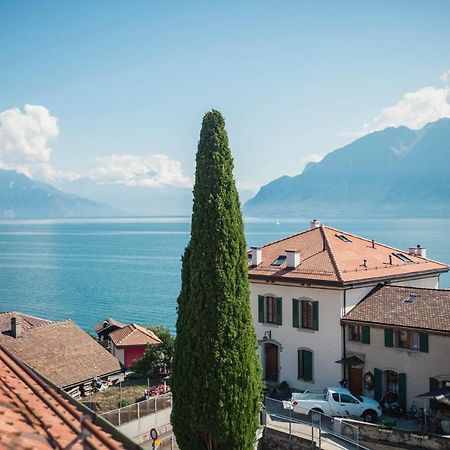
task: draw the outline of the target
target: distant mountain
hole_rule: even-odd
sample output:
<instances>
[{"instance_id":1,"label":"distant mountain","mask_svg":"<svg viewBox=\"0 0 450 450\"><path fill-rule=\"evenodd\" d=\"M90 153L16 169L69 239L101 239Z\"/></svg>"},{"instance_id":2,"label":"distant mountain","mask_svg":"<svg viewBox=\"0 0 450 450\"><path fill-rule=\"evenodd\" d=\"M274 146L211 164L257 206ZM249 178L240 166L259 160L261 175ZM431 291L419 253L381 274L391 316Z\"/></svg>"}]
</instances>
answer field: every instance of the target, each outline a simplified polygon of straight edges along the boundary
<instances>
[{"instance_id":1,"label":"distant mountain","mask_svg":"<svg viewBox=\"0 0 450 450\"><path fill-rule=\"evenodd\" d=\"M345 216L450 217L450 119L442 119L427 125L419 130L412 130L406 127L390 128L367 135L342 148L336 150L328 154L319 163L309 163L301 174L293 177L284 176L273 181L262 187L256 196L246 202L244 206L244 213L249 216L287 217Z\"/></svg>"},{"instance_id":2,"label":"distant mountain","mask_svg":"<svg viewBox=\"0 0 450 450\"><path fill-rule=\"evenodd\" d=\"M88 199L63 192L46 183L30 179L26 176L13 170L0 170L0 218L7 219L50 218L71 218L102 217L123 215L125 214L106 205Z\"/></svg>"}]
</instances>

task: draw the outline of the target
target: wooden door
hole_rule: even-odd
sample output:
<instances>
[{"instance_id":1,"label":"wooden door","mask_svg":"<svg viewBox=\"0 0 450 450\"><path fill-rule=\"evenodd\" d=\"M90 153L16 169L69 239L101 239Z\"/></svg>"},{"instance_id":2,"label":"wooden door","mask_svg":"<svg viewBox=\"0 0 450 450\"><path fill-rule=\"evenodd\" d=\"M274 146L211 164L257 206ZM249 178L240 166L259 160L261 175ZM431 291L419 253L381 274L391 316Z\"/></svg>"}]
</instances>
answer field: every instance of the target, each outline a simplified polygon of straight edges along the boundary
<instances>
[{"instance_id":1,"label":"wooden door","mask_svg":"<svg viewBox=\"0 0 450 450\"><path fill-rule=\"evenodd\" d=\"M357 395L362 395L363 393L362 374L362 368L360 367L349 367L349 389L352 394Z\"/></svg>"},{"instance_id":2,"label":"wooden door","mask_svg":"<svg viewBox=\"0 0 450 450\"><path fill-rule=\"evenodd\" d=\"M265 346L265 377L267 381L278 382L278 370L279 366L278 361L278 348L275 344L267 343Z\"/></svg>"}]
</instances>

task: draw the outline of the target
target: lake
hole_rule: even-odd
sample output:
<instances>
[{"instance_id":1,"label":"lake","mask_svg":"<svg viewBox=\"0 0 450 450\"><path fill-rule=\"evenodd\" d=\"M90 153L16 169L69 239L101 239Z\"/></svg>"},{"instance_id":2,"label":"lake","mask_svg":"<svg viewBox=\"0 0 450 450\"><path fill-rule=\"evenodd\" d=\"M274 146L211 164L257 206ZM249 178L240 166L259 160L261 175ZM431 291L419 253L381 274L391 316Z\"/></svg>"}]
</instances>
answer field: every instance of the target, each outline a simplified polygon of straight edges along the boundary
<instances>
[{"instance_id":1,"label":"lake","mask_svg":"<svg viewBox=\"0 0 450 450\"><path fill-rule=\"evenodd\" d=\"M190 222L187 218L151 218L145 219L71 220L0 222L0 311L15 310L50 319L72 319L86 330L93 331L93 324L107 317L113 317L124 322L136 322L142 324L165 324L174 332L176 319L176 301L180 287L180 259L189 238ZM450 219L328 219L325 224L403 249L419 244L428 248L428 257L446 263L450 263ZM308 228L310 219L295 219L283 221L248 219L245 225L248 246L264 244ZM443 274L441 278L441 288L450 287L450 274Z\"/></svg>"}]
</instances>

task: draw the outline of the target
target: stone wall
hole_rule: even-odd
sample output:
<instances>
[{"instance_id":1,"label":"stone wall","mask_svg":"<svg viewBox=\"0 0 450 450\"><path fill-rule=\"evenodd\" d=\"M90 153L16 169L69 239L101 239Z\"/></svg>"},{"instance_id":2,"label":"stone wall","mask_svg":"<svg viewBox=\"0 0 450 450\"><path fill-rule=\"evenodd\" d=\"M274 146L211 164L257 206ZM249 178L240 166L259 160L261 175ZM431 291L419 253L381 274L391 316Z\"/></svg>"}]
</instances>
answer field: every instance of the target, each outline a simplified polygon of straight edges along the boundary
<instances>
[{"instance_id":1,"label":"stone wall","mask_svg":"<svg viewBox=\"0 0 450 450\"><path fill-rule=\"evenodd\" d=\"M291 441L289 438L289 433L283 432L267 427L266 427L263 434L262 439L259 440L258 450L311 450L312 448L316 449L318 448L315 444L313 448L311 441L294 435L291 436Z\"/></svg>"},{"instance_id":2,"label":"stone wall","mask_svg":"<svg viewBox=\"0 0 450 450\"><path fill-rule=\"evenodd\" d=\"M383 443L402 448L412 449L439 450L448 450L450 447L450 437L420 435L410 432L398 430L390 430L381 428L376 425L348 419L342 419L343 423L349 423L359 428L359 437L361 441Z\"/></svg>"}]
</instances>

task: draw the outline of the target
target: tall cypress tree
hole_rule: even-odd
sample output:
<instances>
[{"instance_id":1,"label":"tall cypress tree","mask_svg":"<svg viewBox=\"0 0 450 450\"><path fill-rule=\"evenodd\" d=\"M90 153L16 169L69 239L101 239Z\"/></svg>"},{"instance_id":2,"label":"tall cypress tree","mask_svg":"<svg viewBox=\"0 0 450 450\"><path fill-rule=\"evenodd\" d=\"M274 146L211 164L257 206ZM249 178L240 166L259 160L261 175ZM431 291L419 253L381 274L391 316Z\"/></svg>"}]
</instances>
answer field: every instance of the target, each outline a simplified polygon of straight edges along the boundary
<instances>
[{"instance_id":1,"label":"tall cypress tree","mask_svg":"<svg viewBox=\"0 0 450 450\"><path fill-rule=\"evenodd\" d=\"M193 210L190 241L182 258L182 286L178 301L177 335L175 345L172 382L173 400L172 422L178 444L182 450L216 449L221 450L250 450L253 446L257 427L261 385L259 363L256 348L256 337L250 309L246 249L239 199L232 172L233 164L223 117L218 111L213 110L204 115L197 152Z\"/></svg>"}]
</instances>

